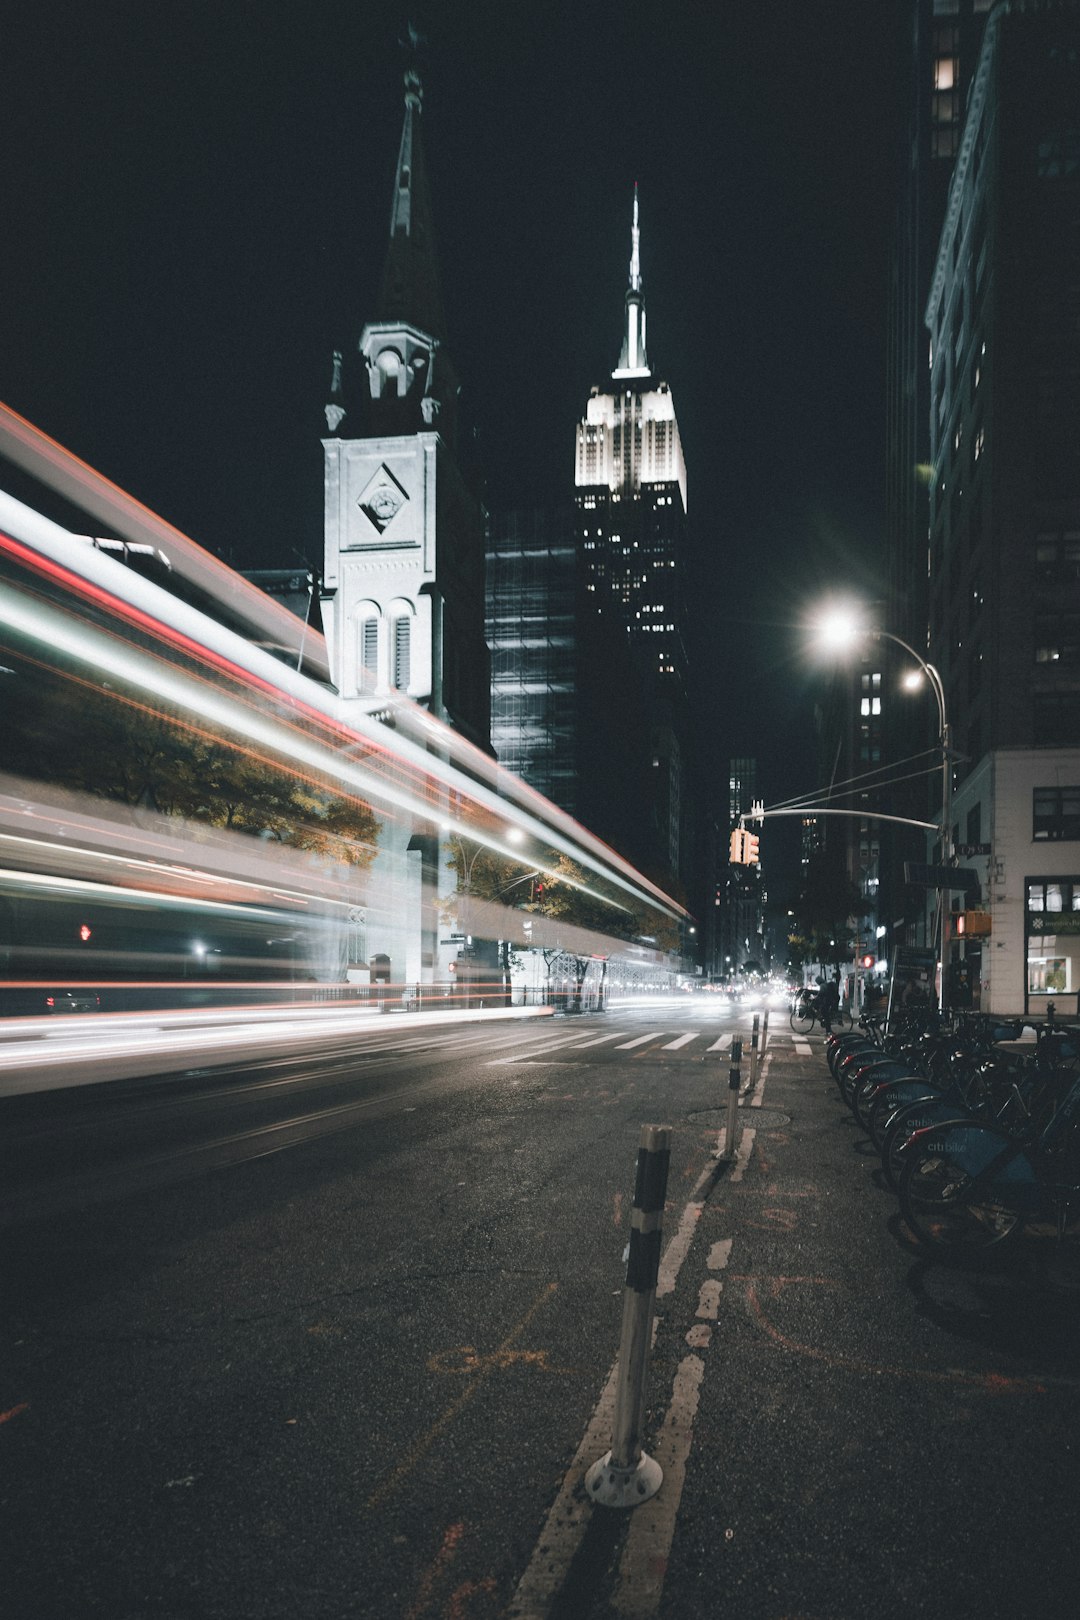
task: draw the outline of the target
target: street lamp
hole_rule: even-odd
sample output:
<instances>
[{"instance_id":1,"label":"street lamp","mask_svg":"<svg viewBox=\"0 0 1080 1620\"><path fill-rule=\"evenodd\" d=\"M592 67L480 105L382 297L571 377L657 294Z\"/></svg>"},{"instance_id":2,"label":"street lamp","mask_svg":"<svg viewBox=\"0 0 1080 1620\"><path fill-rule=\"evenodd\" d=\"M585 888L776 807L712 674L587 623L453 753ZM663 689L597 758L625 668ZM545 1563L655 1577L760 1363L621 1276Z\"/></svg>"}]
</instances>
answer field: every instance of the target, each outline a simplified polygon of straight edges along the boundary
<instances>
[{"instance_id":1,"label":"street lamp","mask_svg":"<svg viewBox=\"0 0 1080 1620\"><path fill-rule=\"evenodd\" d=\"M820 625L821 640L827 646L839 649L850 646L863 637L891 642L900 647L916 662L932 689L938 709L939 741L942 758L941 821L941 863L948 866L952 856L951 824L952 776L950 753L950 733L944 688L940 672L906 641L895 633L874 626L862 625L849 613L838 612L829 615ZM939 918L941 973L939 992L939 1009L945 1010L945 980L948 945L948 925L949 915L946 889L940 891ZM908 686L919 683L919 676L913 673L903 683Z\"/></svg>"}]
</instances>

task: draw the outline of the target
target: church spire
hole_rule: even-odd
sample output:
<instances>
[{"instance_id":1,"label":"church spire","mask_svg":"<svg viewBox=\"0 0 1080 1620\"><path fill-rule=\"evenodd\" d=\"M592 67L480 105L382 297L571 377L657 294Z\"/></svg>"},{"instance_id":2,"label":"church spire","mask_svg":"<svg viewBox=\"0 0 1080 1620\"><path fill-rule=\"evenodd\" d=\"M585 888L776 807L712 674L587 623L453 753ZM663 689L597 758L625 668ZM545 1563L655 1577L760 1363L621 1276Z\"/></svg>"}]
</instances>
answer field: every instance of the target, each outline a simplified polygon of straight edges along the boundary
<instances>
[{"instance_id":1,"label":"church spire","mask_svg":"<svg viewBox=\"0 0 1080 1620\"><path fill-rule=\"evenodd\" d=\"M619 365L612 374L613 379L644 378L651 375L646 352L646 317L640 267L640 237L638 203L638 187L635 181L634 190L629 284L625 299L625 326Z\"/></svg>"},{"instance_id":2,"label":"church spire","mask_svg":"<svg viewBox=\"0 0 1080 1620\"><path fill-rule=\"evenodd\" d=\"M412 65L405 71L405 112L391 207L389 242L376 318L380 322L404 321L440 342L445 339L445 322L421 132L423 89L419 73Z\"/></svg>"}]
</instances>

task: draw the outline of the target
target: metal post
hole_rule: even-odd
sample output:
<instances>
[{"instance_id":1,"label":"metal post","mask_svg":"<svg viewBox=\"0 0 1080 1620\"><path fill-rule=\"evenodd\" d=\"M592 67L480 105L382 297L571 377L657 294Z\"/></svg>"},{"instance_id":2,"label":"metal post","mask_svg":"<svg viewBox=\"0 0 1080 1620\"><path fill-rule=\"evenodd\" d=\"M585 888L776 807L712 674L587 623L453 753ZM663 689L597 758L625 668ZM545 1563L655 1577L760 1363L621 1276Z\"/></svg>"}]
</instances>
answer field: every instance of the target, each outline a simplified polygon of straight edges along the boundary
<instances>
[{"instance_id":1,"label":"metal post","mask_svg":"<svg viewBox=\"0 0 1080 1620\"><path fill-rule=\"evenodd\" d=\"M740 1070L741 1066L742 1044L741 1037L734 1037L731 1047L731 1063L729 1071L725 1145L721 1160L734 1162L737 1154L738 1140L738 1102L741 1079Z\"/></svg>"},{"instance_id":2,"label":"metal post","mask_svg":"<svg viewBox=\"0 0 1080 1620\"><path fill-rule=\"evenodd\" d=\"M753 1017L751 1041L749 1090L753 1091L757 1081L759 1058L759 1014L755 1013Z\"/></svg>"},{"instance_id":3,"label":"metal post","mask_svg":"<svg viewBox=\"0 0 1080 1620\"><path fill-rule=\"evenodd\" d=\"M664 1476L659 1464L642 1450L641 1440L644 1421L646 1373L650 1348L661 1243L661 1233L670 1155L671 1127L644 1126L641 1133L623 1303L623 1311L611 1449L589 1469L584 1479L591 1500L607 1507L633 1507L649 1499L659 1488Z\"/></svg>"},{"instance_id":4,"label":"metal post","mask_svg":"<svg viewBox=\"0 0 1080 1620\"><path fill-rule=\"evenodd\" d=\"M760 1049L762 1059L764 1059L767 1047L769 1019L769 1010L766 1008L763 1015Z\"/></svg>"}]
</instances>

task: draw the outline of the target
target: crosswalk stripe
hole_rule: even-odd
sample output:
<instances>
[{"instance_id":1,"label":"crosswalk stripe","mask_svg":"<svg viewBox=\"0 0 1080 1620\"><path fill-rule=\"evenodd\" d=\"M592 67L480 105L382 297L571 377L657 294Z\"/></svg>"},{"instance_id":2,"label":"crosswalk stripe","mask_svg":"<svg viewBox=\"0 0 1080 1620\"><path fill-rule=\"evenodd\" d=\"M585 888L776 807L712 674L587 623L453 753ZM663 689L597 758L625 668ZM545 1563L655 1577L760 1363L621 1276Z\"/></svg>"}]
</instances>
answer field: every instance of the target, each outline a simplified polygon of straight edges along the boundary
<instances>
[{"instance_id":1,"label":"crosswalk stripe","mask_svg":"<svg viewBox=\"0 0 1080 1620\"><path fill-rule=\"evenodd\" d=\"M653 1031L630 1040L619 1045L615 1050L627 1050L640 1046L653 1039L665 1032L661 1031Z\"/></svg>"},{"instance_id":2,"label":"crosswalk stripe","mask_svg":"<svg viewBox=\"0 0 1080 1620\"><path fill-rule=\"evenodd\" d=\"M732 1040L732 1033L727 1033L720 1036L711 1046L707 1048L707 1052L721 1051L729 1048Z\"/></svg>"},{"instance_id":3,"label":"crosswalk stripe","mask_svg":"<svg viewBox=\"0 0 1080 1620\"><path fill-rule=\"evenodd\" d=\"M677 1050L697 1038L696 1032L692 1032L681 1036L665 1044L662 1050Z\"/></svg>"},{"instance_id":4,"label":"crosswalk stripe","mask_svg":"<svg viewBox=\"0 0 1080 1620\"><path fill-rule=\"evenodd\" d=\"M575 1049L579 1049L596 1046L611 1041L618 1039L619 1035L623 1033L622 1031L615 1031L574 1043Z\"/></svg>"},{"instance_id":5,"label":"crosswalk stripe","mask_svg":"<svg viewBox=\"0 0 1080 1620\"><path fill-rule=\"evenodd\" d=\"M531 1059L556 1050L563 1049L572 1044L572 1037L563 1037L562 1039L550 1042L540 1046L532 1046L516 1049L507 1057L489 1060L485 1066L497 1066L509 1064L522 1059Z\"/></svg>"}]
</instances>

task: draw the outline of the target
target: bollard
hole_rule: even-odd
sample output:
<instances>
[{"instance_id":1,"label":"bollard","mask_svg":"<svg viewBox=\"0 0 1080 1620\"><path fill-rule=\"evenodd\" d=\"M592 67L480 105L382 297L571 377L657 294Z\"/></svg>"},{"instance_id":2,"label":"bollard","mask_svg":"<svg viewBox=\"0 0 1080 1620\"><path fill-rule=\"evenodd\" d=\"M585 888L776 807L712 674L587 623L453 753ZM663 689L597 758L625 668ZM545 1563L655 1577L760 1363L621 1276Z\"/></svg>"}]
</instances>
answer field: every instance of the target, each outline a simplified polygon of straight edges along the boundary
<instances>
[{"instance_id":1,"label":"bollard","mask_svg":"<svg viewBox=\"0 0 1080 1620\"><path fill-rule=\"evenodd\" d=\"M738 1138L738 1103L741 1080L740 1068L741 1064L742 1040L737 1037L732 1040L731 1051L731 1065L729 1071L728 1094L725 1143L724 1152L719 1157L726 1162L734 1162L737 1156Z\"/></svg>"},{"instance_id":2,"label":"bollard","mask_svg":"<svg viewBox=\"0 0 1080 1620\"><path fill-rule=\"evenodd\" d=\"M761 1055L763 1059L766 1053L768 1038L769 1014L769 1010L766 1006L763 1017L761 1037Z\"/></svg>"},{"instance_id":3,"label":"bollard","mask_svg":"<svg viewBox=\"0 0 1080 1620\"><path fill-rule=\"evenodd\" d=\"M750 1071L748 1089L752 1092L757 1082L759 1055L759 1014L755 1013L753 1017L752 1031L750 1047Z\"/></svg>"},{"instance_id":4,"label":"bollard","mask_svg":"<svg viewBox=\"0 0 1080 1620\"><path fill-rule=\"evenodd\" d=\"M617 1508L634 1507L654 1496L664 1477L659 1464L642 1450L646 1375L651 1339L671 1141L670 1126L644 1126L641 1131L624 1296L611 1450L589 1468L584 1480L591 1500L600 1505Z\"/></svg>"}]
</instances>

